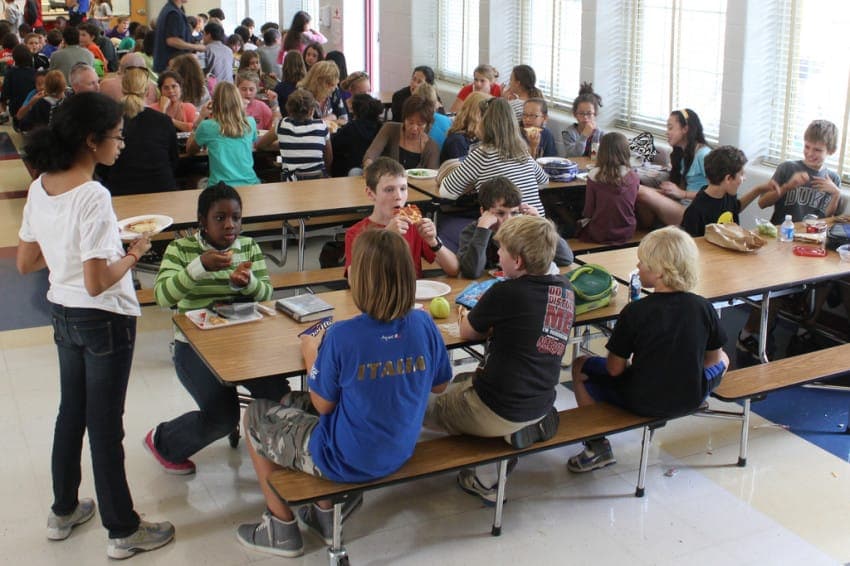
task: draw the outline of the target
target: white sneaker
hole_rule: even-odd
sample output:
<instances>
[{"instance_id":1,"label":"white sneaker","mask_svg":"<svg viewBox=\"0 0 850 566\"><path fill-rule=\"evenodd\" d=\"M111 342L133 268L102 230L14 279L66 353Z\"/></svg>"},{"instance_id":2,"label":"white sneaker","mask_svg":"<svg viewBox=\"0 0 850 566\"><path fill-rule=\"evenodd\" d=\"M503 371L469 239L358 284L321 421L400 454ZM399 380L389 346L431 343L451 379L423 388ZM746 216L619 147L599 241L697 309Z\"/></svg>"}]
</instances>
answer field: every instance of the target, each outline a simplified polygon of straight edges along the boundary
<instances>
[{"instance_id":1,"label":"white sneaker","mask_svg":"<svg viewBox=\"0 0 850 566\"><path fill-rule=\"evenodd\" d=\"M90 498L80 499L76 509L69 515L60 516L51 511L48 516L47 537L50 540L63 540L69 537L73 528L78 525L85 523L93 517L95 512L95 502Z\"/></svg>"},{"instance_id":2,"label":"white sneaker","mask_svg":"<svg viewBox=\"0 0 850 566\"><path fill-rule=\"evenodd\" d=\"M152 523L141 520L138 529L131 535L121 538L110 538L107 547L107 555L114 559L126 559L142 551L150 551L161 547L173 540L175 533L174 526L169 522Z\"/></svg>"}]
</instances>

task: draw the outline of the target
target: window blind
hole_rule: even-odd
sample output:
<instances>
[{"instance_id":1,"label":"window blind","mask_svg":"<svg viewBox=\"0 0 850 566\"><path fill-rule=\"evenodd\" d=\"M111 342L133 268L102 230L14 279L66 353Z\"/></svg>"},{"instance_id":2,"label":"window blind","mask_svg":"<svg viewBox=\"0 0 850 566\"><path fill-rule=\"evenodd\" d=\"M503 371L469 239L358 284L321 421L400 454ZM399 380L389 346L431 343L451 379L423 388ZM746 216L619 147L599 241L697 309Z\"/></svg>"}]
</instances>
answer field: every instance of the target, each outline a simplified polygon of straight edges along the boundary
<instances>
[{"instance_id":1,"label":"window blind","mask_svg":"<svg viewBox=\"0 0 850 566\"><path fill-rule=\"evenodd\" d=\"M479 63L479 0L440 0L438 7L438 43L439 47L436 72L440 78L461 82L471 82L473 70Z\"/></svg>"},{"instance_id":2,"label":"window blind","mask_svg":"<svg viewBox=\"0 0 850 566\"><path fill-rule=\"evenodd\" d=\"M620 125L634 129L643 129L663 133L670 110L686 107L695 110L702 121L705 134L709 141L716 142L719 134L726 17L726 0L628 0L624 9L625 70L625 98L620 117Z\"/></svg>"},{"instance_id":3,"label":"window blind","mask_svg":"<svg viewBox=\"0 0 850 566\"><path fill-rule=\"evenodd\" d=\"M772 107L773 122L771 126L770 142L766 162L773 164L802 158L805 128L814 119L826 119L838 125L840 136L836 153L827 159L827 166L837 172L846 180L850 180L850 150L847 131L850 126L850 47L844 35L850 27L850 4L843 0L782 0L780 30L775 61L775 83Z\"/></svg>"},{"instance_id":4,"label":"window blind","mask_svg":"<svg viewBox=\"0 0 850 566\"><path fill-rule=\"evenodd\" d=\"M582 4L581 0L520 0L521 6L520 43L519 61L533 67L537 76L537 84L544 96L557 105L568 106L578 93L581 57L581 32Z\"/></svg>"}]
</instances>

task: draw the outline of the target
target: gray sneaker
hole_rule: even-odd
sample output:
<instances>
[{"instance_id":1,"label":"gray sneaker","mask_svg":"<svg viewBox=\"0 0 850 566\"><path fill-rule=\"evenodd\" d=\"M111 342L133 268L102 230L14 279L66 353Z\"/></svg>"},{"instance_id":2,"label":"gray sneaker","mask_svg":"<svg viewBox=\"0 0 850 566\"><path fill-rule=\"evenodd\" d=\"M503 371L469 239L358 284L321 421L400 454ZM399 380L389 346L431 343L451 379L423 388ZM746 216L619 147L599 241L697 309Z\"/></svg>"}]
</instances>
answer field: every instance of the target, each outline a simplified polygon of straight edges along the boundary
<instances>
[{"instance_id":1,"label":"gray sneaker","mask_svg":"<svg viewBox=\"0 0 850 566\"><path fill-rule=\"evenodd\" d=\"M567 466L568 470L575 473L580 473L587 472L605 467L616 463L609 441L605 438L588 441L585 443L585 447L583 451L568 459Z\"/></svg>"},{"instance_id":2,"label":"gray sneaker","mask_svg":"<svg viewBox=\"0 0 850 566\"><path fill-rule=\"evenodd\" d=\"M457 480L458 486L466 493L479 497L486 506L495 506L498 499L498 490L496 486L488 487L482 484L476 474L475 469L471 468L462 470L458 473Z\"/></svg>"},{"instance_id":3,"label":"gray sneaker","mask_svg":"<svg viewBox=\"0 0 850 566\"><path fill-rule=\"evenodd\" d=\"M237 530L237 538L241 544L259 552L287 557L296 557L303 554L303 539L296 520L285 522L273 516L267 511L263 513L261 522L240 525Z\"/></svg>"},{"instance_id":4,"label":"gray sneaker","mask_svg":"<svg viewBox=\"0 0 850 566\"><path fill-rule=\"evenodd\" d=\"M139 552L153 550L163 546L174 539L175 527L169 522L152 523L145 521L140 521L139 527L133 534L122 538L110 538L107 547L107 555L114 559L124 559L129 558Z\"/></svg>"},{"instance_id":5,"label":"gray sneaker","mask_svg":"<svg viewBox=\"0 0 850 566\"><path fill-rule=\"evenodd\" d=\"M52 511L49 513L47 525L47 538L50 540L63 540L69 537L73 528L86 522L92 518L95 512L95 502L90 498L80 499L77 507L71 514L61 516L57 515Z\"/></svg>"},{"instance_id":6,"label":"gray sneaker","mask_svg":"<svg viewBox=\"0 0 850 566\"><path fill-rule=\"evenodd\" d=\"M313 504L299 508L297 515L300 524L316 534L329 546L333 544L333 509L322 509L317 504ZM350 515L363 504L363 497L362 493L358 493L343 502L342 513L342 521L345 522Z\"/></svg>"}]
</instances>

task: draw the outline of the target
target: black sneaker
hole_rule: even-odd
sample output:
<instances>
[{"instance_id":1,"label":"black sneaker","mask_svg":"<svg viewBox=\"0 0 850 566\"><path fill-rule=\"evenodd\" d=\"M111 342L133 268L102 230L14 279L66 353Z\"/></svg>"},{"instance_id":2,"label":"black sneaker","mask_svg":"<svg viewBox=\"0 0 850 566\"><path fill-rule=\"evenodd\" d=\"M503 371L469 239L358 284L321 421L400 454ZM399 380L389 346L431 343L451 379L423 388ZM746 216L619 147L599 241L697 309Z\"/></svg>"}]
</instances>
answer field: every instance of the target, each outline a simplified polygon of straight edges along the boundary
<instances>
[{"instance_id":1,"label":"black sneaker","mask_svg":"<svg viewBox=\"0 0 850 566\"><path fill-rule=\"evenodd\" d=\"M556 408L553 406L549 413L542 419L515 432L504 439L516 449L524 449L535 443L544 441L553 437L558 430L559 422L559 414Z\"/></svg>"}]
</instances>

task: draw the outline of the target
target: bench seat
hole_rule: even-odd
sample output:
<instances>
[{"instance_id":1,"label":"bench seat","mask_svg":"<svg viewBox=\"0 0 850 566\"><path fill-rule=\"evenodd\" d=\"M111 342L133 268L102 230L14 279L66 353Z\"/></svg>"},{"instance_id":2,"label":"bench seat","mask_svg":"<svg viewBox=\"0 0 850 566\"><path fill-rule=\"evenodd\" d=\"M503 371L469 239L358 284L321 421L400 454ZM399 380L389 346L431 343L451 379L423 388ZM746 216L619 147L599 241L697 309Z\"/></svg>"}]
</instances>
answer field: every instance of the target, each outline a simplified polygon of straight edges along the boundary
<instances>
[{"instance_id":1,"label":"bench seat","mask_svg":"<svg viewBox=\"0 0 850 566\"><path fill-rule=\"evenodd\" d=\"M599 243L582 241L578 238L571 238L567 240L568 245L575 255L579 255L594 252L599 252L623 248L634 247L638 245L643 237L649 233L649 230L641 229L637 229L631 239L625 243L621 244Z\"/></svg>"},{"instance_id":2,"label":"bench seat","mask_svg":"<svg viewBox=\"0 0 850 566\"><path fill-rule=\"evenodd\" d=\"M723 378L719 386L712 393L712 397L729 402L743 401L743 408L741 412L706 410L699 414L706 416L733 416L742 420L738 465L745 466L747 457L749 424L752 398L765 395L783 389L839 376L850 371L850 344L843 344L821 350L730 371Z\"/></svg>"}]
</instances>

